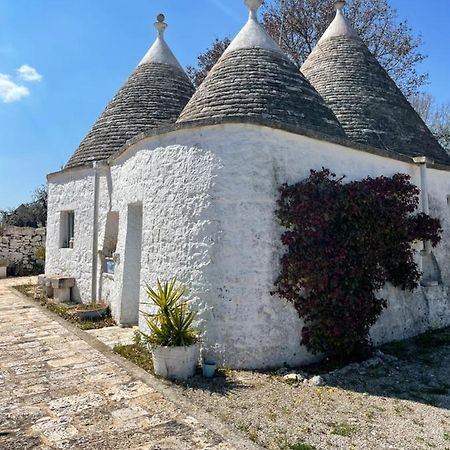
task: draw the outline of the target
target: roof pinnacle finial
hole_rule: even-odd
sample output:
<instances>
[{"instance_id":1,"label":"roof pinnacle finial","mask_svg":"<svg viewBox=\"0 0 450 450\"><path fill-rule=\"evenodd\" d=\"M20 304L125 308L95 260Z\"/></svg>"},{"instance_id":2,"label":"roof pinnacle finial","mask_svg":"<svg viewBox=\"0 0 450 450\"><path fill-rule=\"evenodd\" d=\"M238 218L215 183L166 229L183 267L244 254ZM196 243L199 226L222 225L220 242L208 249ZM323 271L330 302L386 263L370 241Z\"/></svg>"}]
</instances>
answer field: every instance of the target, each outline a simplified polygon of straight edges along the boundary
<instances>
[{"instance_id":1,"label":"roof pinnacle finial","mask_svg":"<svg viewBox=\"0 0 450 450\"><path fill-rule=\"evenodd\" d=\"M166 29L168 25L165 21L165 17L164 14L159 14L156 19L157 21L154 25L158 32L159 37L163 38L164 36L164 32Z\"/></svg>"},{"instance_id":2,"label":"roof pinnacle finial","mask_svg":"<svg viewBox=\"0 0 450 450\"><path fill-rule=\"evenodd\" d=\"M263 2L263 0L245 0L245 3L250 12L250 19L257 20L257 12L258 10L261 6Z\"/></svg>"},{"instance_id":3,"label":"roof pinnacle finial","mask_svg":"<svg viewBox=\"0 0 450 450\"><path fill-rule=\"evenodd\" d=\"M346 1L344 0L336 0L334 4L334 6L336 10L338 13L342 12L343 9L346 3Z\"/></svg>"}]
</instances>

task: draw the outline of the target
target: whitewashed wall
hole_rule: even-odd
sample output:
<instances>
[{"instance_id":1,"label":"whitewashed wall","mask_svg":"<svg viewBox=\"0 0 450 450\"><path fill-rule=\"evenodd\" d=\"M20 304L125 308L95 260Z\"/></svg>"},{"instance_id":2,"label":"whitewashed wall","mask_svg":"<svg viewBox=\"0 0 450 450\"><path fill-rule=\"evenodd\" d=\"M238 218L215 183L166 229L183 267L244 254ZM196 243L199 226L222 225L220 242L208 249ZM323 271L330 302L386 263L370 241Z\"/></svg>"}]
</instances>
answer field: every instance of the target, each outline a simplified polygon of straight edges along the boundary
<instances>
[{"instance_id":1,"label":"whitewashed wall","mask_svg":"<svg viewBox=\"0 0 450 450\"><path fill-rule=\"evenodd\" d=\"M420 185L418 168L414 165L281 131L258 126L229 124L174 132L140 141L113 162L111 169L111 203L101 207L120 212L118 254L124 255L128 204L138 202L143 204L143 241L140 301L145 301L144 282L155 284L156 278L167 279L175 275L191 286L191 297L199 314L199 325L205 332L204 340L211 353L227 366L251 368L303 363L311 359L305 349L299 346L302 324L292 306L270 294L279 271L279 258L283 250L280 244L280 228L274 215L279 184L299 181L308 176L310 169L330 168L339 175L346 174L349 180L401 172L411 174L413 182ZM376 342L402 338L433 326L440 326L450 323L450 304L445 287L419 289L412 295L387 286L382 294L388 294L390 306L373 329L372 336ZM440 264L444 282L450 284L448 263L450 222L446 198L450 191L450 172L429 170L431 213L441 219L446 229L446 242L436 250L436 257ZM107 293L115 316L118 320L128 305L121 305L123 280L124 260L120 261L113 280L108 280ZM57 209L58 200L55 195L53 211ZM68 180L63 190L72 188ZM141 327L146 328L141 318Z\"/></svg>"},{"instance_id":2,"label":"whitewashed wall","mask_svg":"<svg viewBox=\"0 0 450 450\"><path fill-rule=\"evenodd\" d=\"M72 291L73 299L77 301L82 300L89 301L91 297L92 259L93 213L94 172L90 169L83 169L52 177L48 184L48 211L46 249L46 274L58 274L76 277L76 286ZM60 248L60 211L74 210L75 215L74 242L74 248Z\"/></svg>"}]
</instances>

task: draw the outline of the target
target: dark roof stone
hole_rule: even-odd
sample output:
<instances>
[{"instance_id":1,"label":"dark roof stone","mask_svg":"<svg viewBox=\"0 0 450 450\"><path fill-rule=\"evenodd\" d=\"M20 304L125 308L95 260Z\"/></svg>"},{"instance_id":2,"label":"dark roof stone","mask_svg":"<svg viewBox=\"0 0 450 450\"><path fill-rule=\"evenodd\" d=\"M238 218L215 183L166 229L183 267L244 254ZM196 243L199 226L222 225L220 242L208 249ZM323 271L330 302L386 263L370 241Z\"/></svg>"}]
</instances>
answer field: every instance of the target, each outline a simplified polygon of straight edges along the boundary
<instances>
[{"instance_id":1,"label":"dark roof stone","mask_svg":"<svg viewBox=\"0 0 450 450\"><path fill-rule=\"evenodd\" d=\"M333 136L346 136L333 113L320 96L289 59L277 51L265 48L240 48L226 53L213 68L180 115L178 122L235 117L259 118L299 126Z\"/></svg>"},{"instance_id":2,"label":"dark roof stone","mask_svg":"<svg viewBox=\"0 0 450 450\"><path fill-rule=\"evenodd\" d=\"M194 88L186 75L179 67L169 64L151 62L140 64L108 105L68 162L66 168L106 159L122 147L128 140L145 131L163 125L174 123L182 110L194 92Z\"/></svg>"},{"instance_id":3,"label":"dark roof stone","mask_svg":"<svg viewBox=\"0 0 450 450\"><path fill-rule=\"evenodd\" d=\"M301 70L333 111L350 139L370 146L411 156L425 156L448 165L450 158L447 153L439 144L425 124L396 85L369 50L362 40L354 36L343 35L330 37L321 40L306 61Z\"/></svg>"}]
</instances>

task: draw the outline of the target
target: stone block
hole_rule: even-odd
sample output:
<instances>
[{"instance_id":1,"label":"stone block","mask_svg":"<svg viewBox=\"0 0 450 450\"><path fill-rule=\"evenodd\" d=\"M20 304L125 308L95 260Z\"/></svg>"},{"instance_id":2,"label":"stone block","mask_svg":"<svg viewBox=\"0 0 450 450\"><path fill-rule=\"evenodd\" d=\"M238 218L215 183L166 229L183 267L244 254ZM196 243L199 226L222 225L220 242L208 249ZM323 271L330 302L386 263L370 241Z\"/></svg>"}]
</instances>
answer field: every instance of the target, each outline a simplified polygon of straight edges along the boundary
<instances>
[{"instance_id":1,"label":"stone block","mask_svg":"<svg viewBox=\"0 0 450 450\"><path fill-rule=\"evenodd\" d=\"M75 279L71 277L57 276L59 277L52 277L51 280L51 285L55 290L58 289L69 289L75 286ZM56 291L55 294L56 296Z\"/></svg>"},{"instance_id":2,"label":"stone block","mask_svg":"<svg viewBox=\"0 0 450 450\"><path fill-rule=\"evenodd\" d=\"M70 287L68 288L55 288L53 289L54 293L54 299L60 302L65 303L69 303L71 300L71 289Z\"/></svg>"},{"instance_id":3,"label":"stone block","mask_svg":"<svg viewBox=\"0 0 450 450\"><path fill-rule=\"evenodd\" d=\"M5 266L0 266L0 279L3 279L7 277L7 267Z\"/></svg>"}]
</instances>

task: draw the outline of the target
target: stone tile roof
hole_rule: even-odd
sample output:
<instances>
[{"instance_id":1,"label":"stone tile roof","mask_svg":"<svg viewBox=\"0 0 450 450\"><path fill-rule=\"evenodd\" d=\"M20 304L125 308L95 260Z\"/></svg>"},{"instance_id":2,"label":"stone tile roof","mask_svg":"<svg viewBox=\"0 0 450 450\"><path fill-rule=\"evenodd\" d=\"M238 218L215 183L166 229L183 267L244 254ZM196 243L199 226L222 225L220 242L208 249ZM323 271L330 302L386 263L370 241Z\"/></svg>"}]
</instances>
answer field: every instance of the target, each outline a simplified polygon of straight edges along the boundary
<instances>
[{"instance_id":1,"label":"stone tile roof","mask_svg":"<svg viewBox=\"0 0 450 450\"><path fill-rule=\"evenodd\" d=\"M240 48L226 53L213 68L180 115L179 122L232 117L260 118L299 126L334 136L344 136L344 132L332 112L310 84L300 73L295 65L286 57L279 52L266 48Z\"/></svg>"},{"instance_id":2,"label":"stone tile roof","mask_svg":"<svg viewBox=\"0 0 450 450\"><path fill-rule=\"evenodd\" d=\"M67 168L87 163L106 159L119 149L131 138L148 129L157 127L164 124L174 123L194 91L192 84L182 70L172 65L151 62L139 65L127 81L114 97L79 146L67 164Z\"/></svg>"},{"instance_id":3,"label":"stone tile roof","mask_svg":"<svg viewBox=\"0 0 450 450\"><path fill-rule=\"evenodd\" d=\"M361 40L346 23L340 10L327 32L307 59L301 69L306 77L325 100L337 117L349 139L364 144L410 156L426 156L440 163L449 164L450 158L447 153L439 144L425 124L409 103L400 90Z\"/></svg>"}]
</instances>

